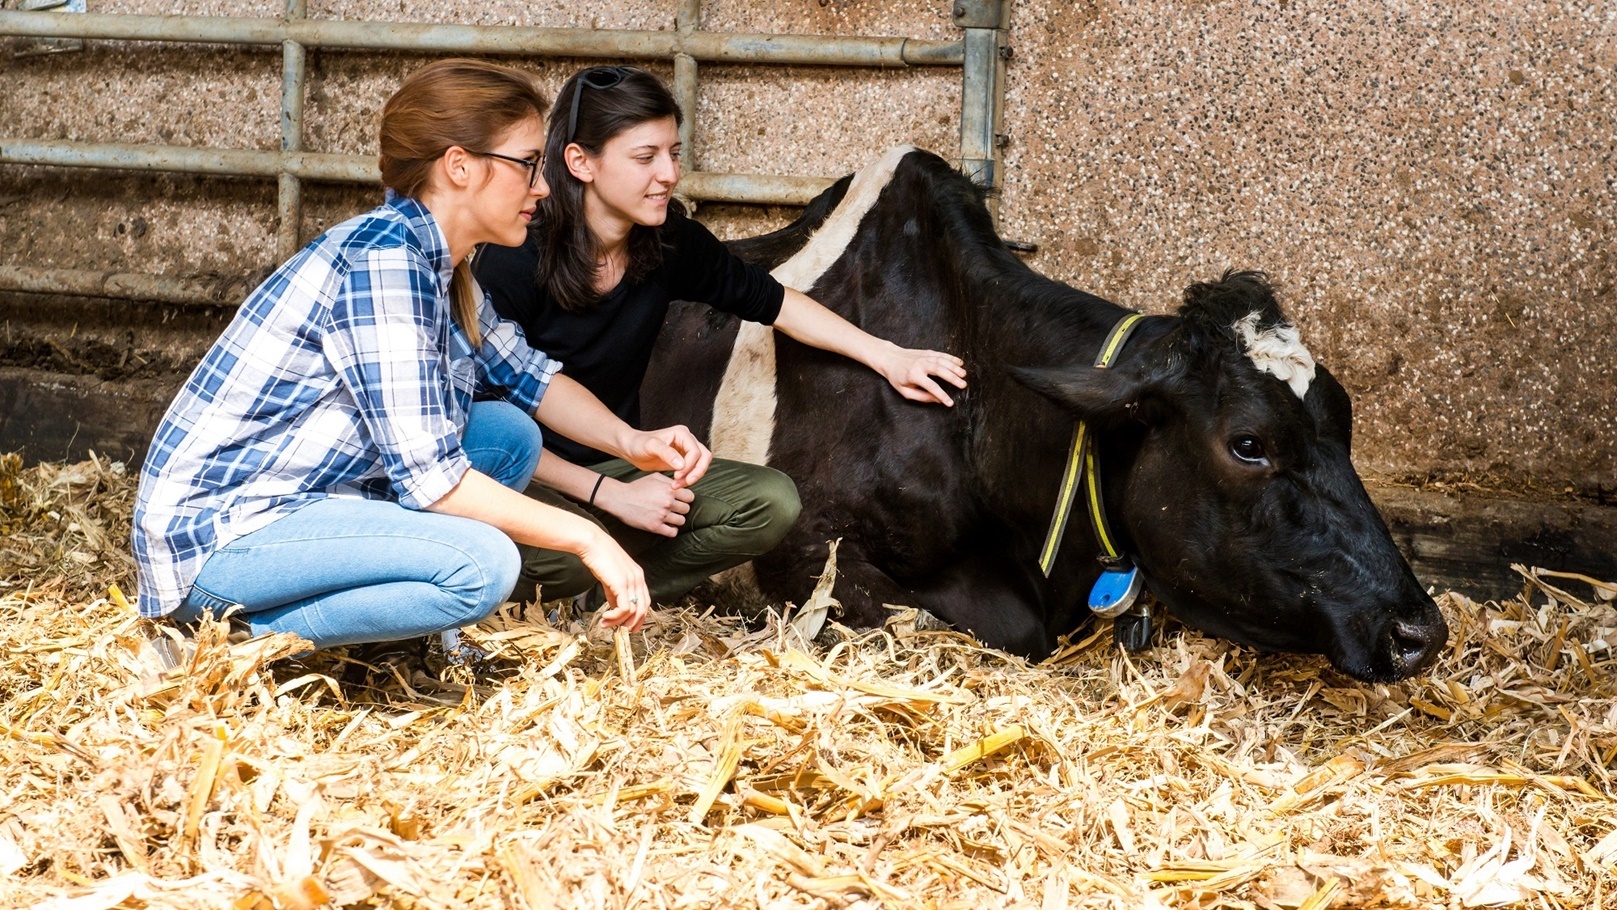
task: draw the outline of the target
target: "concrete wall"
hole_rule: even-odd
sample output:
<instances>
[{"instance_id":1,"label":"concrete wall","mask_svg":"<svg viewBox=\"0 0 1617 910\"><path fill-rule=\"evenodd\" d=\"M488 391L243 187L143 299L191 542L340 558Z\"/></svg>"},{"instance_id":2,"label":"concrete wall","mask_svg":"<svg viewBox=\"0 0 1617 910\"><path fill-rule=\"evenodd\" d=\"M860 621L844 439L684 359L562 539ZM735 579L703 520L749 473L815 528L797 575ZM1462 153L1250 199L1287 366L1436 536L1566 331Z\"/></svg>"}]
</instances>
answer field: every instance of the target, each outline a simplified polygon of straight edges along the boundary
<instances>
[{"instance_id":1,"label":"concrete wall","mask_svg":"<svg viewBox=\"0 0 1617 910\"><path fill-rule=\"evenodd\" d=\"M1053 276L1148 312L1170 311L1184 285L1232 267L1265 268L1278 279L1306 340L1357 398L1357 462L1370 474L1454 479L1603 497L1617 478L1617 304L1612 232L1617 134L1617 16L1608 4L1473 4L1010 0L1010 61L1002 213L1005 235L1040 245L1030 264ZM0 263L231 276L274 265L275 191L271 182L0 167ZM9 60L0 69L0 136L277 148L278 52L95 44L80 53ZM959 70L860 71L703 65L696 160L703 169L834 175L853 169L892 143L912 141L950 155L958 151ZM185 369L223 315L16 295L0 296L0 372L54 375L84 396L129 394L134 377L107 367L105 357ZM313 2L313 18L672 29L674 0L549 0ZM957 37L945 0L706 0L702 26L723 30ZM313 151L368 153L377 109L399 77L424 59L402 55L313 52L307 145ZM90 0L91 12L280 15L280 2ZM305 237L371 203L373 195L351 188L311 187ZM768 229L790 218L789 210L710 206L699 213L728 236ZM522 60L554 90L579 61Z\"/></svg>"},{"instance_id":2,"label":"concrete wall","mask_svg":"<svg viewBox=\"0 0 1617 910\"><path fill-rule=\"evenodd\" d=\"M1315 351L1355 394L1359 421L1355 460L1382 472L1480 475L1593 489L1617 480L1617 305L1613 239L1617 169L1617 9L1610 4L1361 2L1139 3L1019 1L1012 30L1018 53L1011 91L1006 230L1042 241L1041 267L1072 282L1149 309L1167 306L1185 281L1233 265L1268 269L1286 285L1290 307Z\"/></svg>"}]
</instances>

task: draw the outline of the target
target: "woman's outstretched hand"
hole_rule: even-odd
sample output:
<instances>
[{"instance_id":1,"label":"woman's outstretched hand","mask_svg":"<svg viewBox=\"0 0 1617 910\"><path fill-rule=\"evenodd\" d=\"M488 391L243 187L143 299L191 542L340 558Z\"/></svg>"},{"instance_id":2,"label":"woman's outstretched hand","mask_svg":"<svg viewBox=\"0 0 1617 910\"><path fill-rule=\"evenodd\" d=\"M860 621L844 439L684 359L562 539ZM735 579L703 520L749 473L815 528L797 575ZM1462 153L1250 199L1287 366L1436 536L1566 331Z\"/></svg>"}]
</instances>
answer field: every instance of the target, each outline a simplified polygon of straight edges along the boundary
<instances>
[{"instance_id":1,"label":"woman's outstretched hand","mask_svg":"<svg viewBox=\"0 0 1617 910\"><path fill-rule=\"evenodd\" d=\"M594 501L596 505L628 526L673 538L685 523L695 495L688 487L680 485L667 475L654 473L645 475L627 483L608 479Z\"/></svg>"},{"instance_id":2,"label":"woman's outstretched hand","mask_svg":"<svg viewBox=\"0 0 1617 910\"><path fill-rule=\"evenodd\" d=\"M939 380L960 389L966 388L964 361L954 355L937 351L905 348L869 333L797 290L786 288L781 308L773 326L803 344L844 355L866 365L882 376L906 399L922 403L937 403L952 406L954 401Z\"/></svg>"},{"instance_id":3,"label":"woman's outstretched hand","mask_svg":"<svg viewBox=\"0 0 1617 910\"><path fill-rule=\"evenodd\" d=\"M963 361L954 355L937 351L899 348L895 345L878 359L875 368L905 399L923 403L938 403L953 407L954 401L937 380L942 380L960 389L966 388L966 372Z\"/></svg>"}]
</instances>

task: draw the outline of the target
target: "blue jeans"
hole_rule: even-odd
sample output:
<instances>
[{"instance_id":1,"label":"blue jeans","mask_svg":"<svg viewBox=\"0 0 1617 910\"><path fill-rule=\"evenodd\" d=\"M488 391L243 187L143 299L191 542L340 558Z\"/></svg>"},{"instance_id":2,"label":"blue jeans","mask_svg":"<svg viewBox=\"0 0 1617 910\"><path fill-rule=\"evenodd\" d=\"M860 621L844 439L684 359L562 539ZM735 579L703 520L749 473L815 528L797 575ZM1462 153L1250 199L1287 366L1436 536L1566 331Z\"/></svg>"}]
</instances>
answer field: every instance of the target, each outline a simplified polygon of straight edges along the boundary
<instances>
[{"instance_id":1,"label":"blue jeans","mask_svg":"<svg viewBox=\"0 0 1617 910\"><path fill-rule=\"evenodd\" d=\"M512 591L522 566L515 543L495 527L472 519L407 509L394 502L345 498L315 501L217 550L207 559L189 596L170 618L181 625L241 605L236 617L245 621L252 633L295 632L321 649L350 644L417 637L474 623L490 614ZM506 402L474 402L462 442L474 468L515 490L527 487L542 451L540 429L530 416Z\"/></svg>"}]
</instances>

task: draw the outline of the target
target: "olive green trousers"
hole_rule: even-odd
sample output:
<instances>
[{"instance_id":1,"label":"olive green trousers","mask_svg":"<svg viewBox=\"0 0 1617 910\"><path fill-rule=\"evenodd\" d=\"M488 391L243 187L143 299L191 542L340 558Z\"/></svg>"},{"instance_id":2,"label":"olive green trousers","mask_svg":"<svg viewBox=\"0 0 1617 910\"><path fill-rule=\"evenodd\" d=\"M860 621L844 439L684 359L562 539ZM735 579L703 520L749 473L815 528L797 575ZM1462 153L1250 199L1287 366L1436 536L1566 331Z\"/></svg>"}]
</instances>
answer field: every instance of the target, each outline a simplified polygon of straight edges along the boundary
<instances>
[{"instance_id":1,"label":"olive green trousers","mask_svg":"<svg viewBox=\"0 0 1617 910\"><path fill-rule=\"evenodd\" d=\"M690 488L695 495L686 523L673 539L627 526L598 508L584 505L540 484L530 484L526 495L584 517L604 528L642 567L654 602L671 603L714 574L762 555L781 541L800 513L800 502L794 481L770 467L715 458L703 478ZM597 582L579 558L569 553L521 545L522 581L540 586L537 596L547 601L578 595L594 588ZM627 483L647 474L619 458L590 466L590 470Z\"/></svg>"}]
</instances>

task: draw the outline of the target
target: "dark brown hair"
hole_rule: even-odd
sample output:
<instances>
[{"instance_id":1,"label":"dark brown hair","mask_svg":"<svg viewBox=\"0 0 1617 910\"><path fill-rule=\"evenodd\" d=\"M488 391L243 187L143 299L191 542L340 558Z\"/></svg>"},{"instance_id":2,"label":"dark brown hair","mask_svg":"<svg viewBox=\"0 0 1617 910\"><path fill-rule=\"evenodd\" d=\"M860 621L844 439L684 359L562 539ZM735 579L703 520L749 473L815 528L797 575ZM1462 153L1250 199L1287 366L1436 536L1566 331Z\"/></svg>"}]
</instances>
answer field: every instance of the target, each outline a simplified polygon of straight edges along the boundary
<instances>
[{"instance_id":1,"label":"dark brown hair","mask_svg":"<svg viewBox=\"0 0 1617 910\"><path fill-rule=\"evenodd\" d=\"M472 59L448 59L431 63L411 73L383 106L379 132L379 163L383 184L401 195L417 198L429 188L433 166L449 147L458 146L471 151L486 151L513 127L530 118L543 118L550 104L532 76L517 69ZM454 318L475 347L481 344L477 314L480 305L468 260L464 260L455 267L450 289Z\"/></svg>"},{"instance_id":2,"label":"dark brown hair","mask_svg":"<svg viewBox=\"0 0 1617 910\"><path fill-rule=\"evenodd\" d=\"M539 202L533 227L540 251L536 281L564 311L574 312L589 308L600 300L593 286L600 256L599 241L590 229L584 214L584 184L569 172L563 152L569 143L576 143L592 156L599 156L610 139L644 122L670 117L682 123L682 114L670 91L655 76L637 67L592 67L574 74L562 87L549 119L543 172L551 194ZM660 228L637 225L630 230L624 281L637 283L663 262L663 246ZM605 90L582 85L584 75L598 70L616 72L622 79ZM568 136L575 95L585 93L577 99L576 132ZM683 214L683 208L671 198L669 212Z\"/></svg>"}]
</instances>

